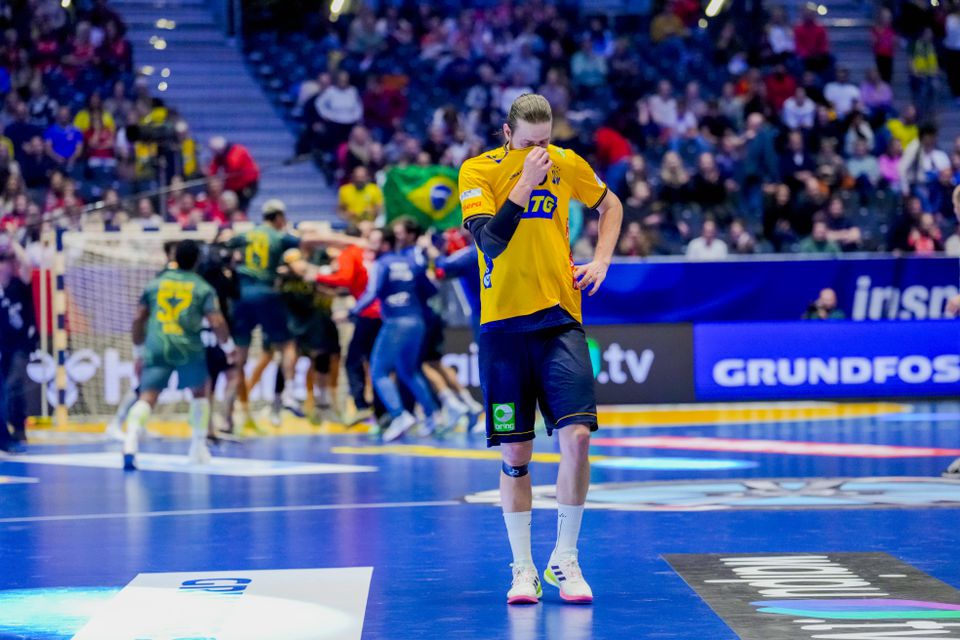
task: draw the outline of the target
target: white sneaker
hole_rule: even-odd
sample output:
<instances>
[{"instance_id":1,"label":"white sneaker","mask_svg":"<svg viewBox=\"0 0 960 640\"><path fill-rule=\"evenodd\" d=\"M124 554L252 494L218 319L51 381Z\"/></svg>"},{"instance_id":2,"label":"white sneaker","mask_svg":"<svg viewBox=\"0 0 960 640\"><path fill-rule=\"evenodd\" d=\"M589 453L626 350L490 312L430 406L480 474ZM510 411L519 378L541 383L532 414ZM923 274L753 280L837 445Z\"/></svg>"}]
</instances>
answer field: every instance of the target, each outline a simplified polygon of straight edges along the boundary
<instances>
[{"instance_id":1,"label":"white sneaker","mask_svg":"<svg viewBox=\"0 0 960 640\"><path fill-rule=\"evenodd\" d=\"M416 424L416 418L406 410L403 414L392 420L383 434L383 438L384 442L390 442L395 440L400 437L413 426Z\"/></svg>"},{"instance_id":2,"label":"white sneaker","mask_svg":"<svg viewBox=\"0 0 960 640\"><path fill-rule=\"evenodd\" d=\"M470 429L470 433L473 435L486 435L486 420L482 413Z\"/></svg>"},{"instance_id":3,"label":"white sneaker","mask_svg":"<svg viewBox=\"0 0 960 640\"><path fill-rule=\"evenodd\" d=\"M574 550L558 555L555 550L551 555L547 568L544 573L544 581L559 588L561 598L567 602L585 604L592 603L593 597L592 590L584 578L578 562L578 552Z\"/></svg>"},{"instance_id":4,"label":"white sneaker","mask_svg":"<svg viewBox=\"0 0 960 640\"><path fill-rule=\"evenodd\" d=\"M188 463L192 465L205 465L210 464L212 460L212 456L206 442L201 440L194 440L191 445L188 455Z\"/></svg>"},{"instance_id":5,"label":"white sneaker","mask_svg":"<svg viewBox=\"0 0 960 640\"><path fill-rule=\"evenodd\" d=\"M445 423L443 427L443 431L450 431L455 430L462 419L470 413L468 406L457 399L452 398L444 404Z\"/></svg>"},{"instance_id":6,"label":"white sneaker","mask_svg":"<svg viewBox=\"0 0 960 640\"><path fill-rule=\"evenodd\" d=\"M538 571L534 565L519 565L511 564L512 569L513 579L511 587L507 595L507 604L537 604L542 596L542 588Z\"/></svg>"},{"instance_id":7,"label":"white sneaker","mask_svg":"<svg viewBox=\"0 0 960 640\"><path fill-rule=\"evenodd\" d=\"M112 441L123 442L125 438L121 423L112 420L107 426L104 433L105 437Z\"/></svg>"}]
</instances>

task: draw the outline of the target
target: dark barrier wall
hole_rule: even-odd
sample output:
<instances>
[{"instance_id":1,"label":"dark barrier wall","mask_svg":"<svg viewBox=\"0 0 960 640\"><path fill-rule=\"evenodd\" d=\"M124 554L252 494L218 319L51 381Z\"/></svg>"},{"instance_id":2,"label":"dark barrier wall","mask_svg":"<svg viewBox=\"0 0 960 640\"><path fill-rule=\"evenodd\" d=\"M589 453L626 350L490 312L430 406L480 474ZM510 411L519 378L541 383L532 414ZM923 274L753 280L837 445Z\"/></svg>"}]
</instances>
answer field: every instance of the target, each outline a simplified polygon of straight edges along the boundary
<instances>
[{"instance_id":1,"label":"dark barrier wall","mask_svg":"<svg viewBox=\"0 0 960 640\"><path fill-rule=\"evenodd\" d=\"M835 322L722 324L697 325L694 329L695 396L699 400L731 400L764 399L960 396L960 321L929 321L925 322L885 322L869 323Z\"/></svg>"},{"instance_id":2,"label":"dark barrier wall","mask_svg":"<svg viewBox=\"0 0 960 640\"><path fill-rule=\"evenodd\" d=\"M839 398L960 396L960 319L918 322L800 322L766 323L615 325L586 327L595 376L599 404L664 403L700 401L783 400L821 398ZM456 370L462 382L479 394L477 350L469 330L452 329L447 332L447 354L442 361Z\"/></svg>"},{"instance_id":3,"label":"dark barrier wall","mask_svg":"<svg viewBox=\"0 0 960 640\"><path fill-rule=\"evenodd\" d=\"M788 321L799 319L823 287L836 289L840 307L851 320L943 318L946 300L957 294L960 277L960 262L955 258L840 258L802 260L773 260L755 259L705 263L680 261L615 263L611 266L602 288L595 296L583 296L585 322L589 325L664 322Z\"/></svg>"},{"instance_id":4,"label":"dark barrier wall","mask_svg":"<svg viewBox=\"0 0 960 640\"><path fill-rule=\"evenodd\" d=\"M690 402L694 400L692 338L693 326L684 324L660 324L654 325L610 326L586 326L588 341L595 376L597 400L602 404ZM476 346L472 341L471 331L463 329L448 329L446 336L446 352L443 362L457 371L460 380L479 396L479 378Z\"/></svg>"}]
</instances>

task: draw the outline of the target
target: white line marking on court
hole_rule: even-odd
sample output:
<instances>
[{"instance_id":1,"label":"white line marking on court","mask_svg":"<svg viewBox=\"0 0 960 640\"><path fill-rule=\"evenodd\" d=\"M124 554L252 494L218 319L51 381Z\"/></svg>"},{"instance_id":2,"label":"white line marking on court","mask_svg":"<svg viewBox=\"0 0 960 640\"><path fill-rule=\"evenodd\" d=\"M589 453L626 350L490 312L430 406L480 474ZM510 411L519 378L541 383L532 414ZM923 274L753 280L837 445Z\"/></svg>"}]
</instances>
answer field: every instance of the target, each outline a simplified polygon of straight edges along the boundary
<instances>
[{"instance_id":1,"label":"white line marking on court","mask_svg":"<svg viewBox=\"0 0 960 640\"><path fill-rule=\"evenodd\" d=\"M202 465L190 464L185 456L168 454L142 453L137 456L137 464L140 471L166 472L239 477L264 477L298 475L315 475L349 473L365 473L378 471L376 467L341 464L238 458L219 456L213 458L210 464ZM120 469L122 461L118 452L95 452L89 453L47 454L41 455L22 455L3 460L7 462L58 465L112 469Z\"/></svg>"},{"instance_id":2,"label":"white line marking on court","mask_svg":"<svg viewBox=\"0 0 960 640\"><path fill-rule=\"evenodd\" d=\"M70 521L112 519L169 517L209 515L222 515L256 513L293 512L363 509L435 507L463 505L463 501L445 500L443 501L364 503L262 507L249 507L214 509L178 510L145 512L35 516L0 518L0 524L15 523Z\"/></svg>"},{"instance_id":3,"label":"white line marking on court","mask_svg":"<svg viewBox=\"0 0 960 640\"><path fill-rule=\"evenodd\" d=\"M14 484L34 484L39 482L38 478L18 476L0 476L0 486Z\"/></svg>"}]
</instances>

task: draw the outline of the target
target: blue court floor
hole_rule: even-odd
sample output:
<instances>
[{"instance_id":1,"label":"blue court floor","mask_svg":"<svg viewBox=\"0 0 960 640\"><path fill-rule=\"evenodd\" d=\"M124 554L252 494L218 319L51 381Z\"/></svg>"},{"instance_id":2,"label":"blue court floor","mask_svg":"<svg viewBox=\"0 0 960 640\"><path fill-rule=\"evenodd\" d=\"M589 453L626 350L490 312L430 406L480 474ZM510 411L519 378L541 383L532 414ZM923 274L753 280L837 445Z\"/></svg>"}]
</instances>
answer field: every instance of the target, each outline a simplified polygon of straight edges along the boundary
<instances>
[{"instance_id":1,"label":"blue court floor","mask_svg":"<svg viewBox=\"0 0 960 640\"><path fill-rule=\"evenodd\" d=\"M720 640L738 637L660 556L672 554L884 552L952 586L960 588L960 483L939 478L960 448L960 402L836 406L829 403L663 408L620 407L609 410L595 439L591 496L581 535L581 562L597 598L593 606L565 605L551 586L539 606L507 607L510 553L496 496L499 462L481 438L455 434L441 441L411 437L385 447L368 435L302 435L262 438L220 447L218 463L204 469L185 467L186 440L152 439L143 446L143 470L123 473L117 446L87 436L82 444L32 444L22 456L0 458L0 638L42 640L74 637L97 614L109 621L111 601L140 574L185 573L205 577L265 570L279 584L290 575L287 592L263 592L262 614L283 630L297 625L284 600L353 599L365 639L434 638L588 639L629 638ZM556 525L551 486L556 476L556 443L541 434L532 473L537 505L533 526L535 556L542 570L554 542ZM362 588L343 572L299 583L287 569L373 568L364 609ZM342 621L299 631L262 632L261 638L351 638ZM117 630L115 638L169 638L181 636ZM189 638L231 638L198 629Z\"/></svg>"}]
</instances>

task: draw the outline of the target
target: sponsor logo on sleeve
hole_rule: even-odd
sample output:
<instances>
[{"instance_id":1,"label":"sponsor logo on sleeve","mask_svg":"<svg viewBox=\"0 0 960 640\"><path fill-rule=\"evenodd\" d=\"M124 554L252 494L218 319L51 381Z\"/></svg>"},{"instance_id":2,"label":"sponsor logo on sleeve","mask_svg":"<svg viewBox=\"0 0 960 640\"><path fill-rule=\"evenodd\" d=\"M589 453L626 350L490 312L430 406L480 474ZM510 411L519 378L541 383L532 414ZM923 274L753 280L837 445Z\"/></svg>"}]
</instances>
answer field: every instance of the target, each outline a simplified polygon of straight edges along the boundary
<instances>
[{"instance_id":1,"label":"sponsor logo on sleeve","mask_svg":"<svg viewBox=\"0 0 960 640\"><path fill-rule=\"evenodd\" d=\"M460 197L461 202L473 198L478 198L482 197L482 190L479 188L473 188L461 192Z\"/></svg>"}]
</instances>

